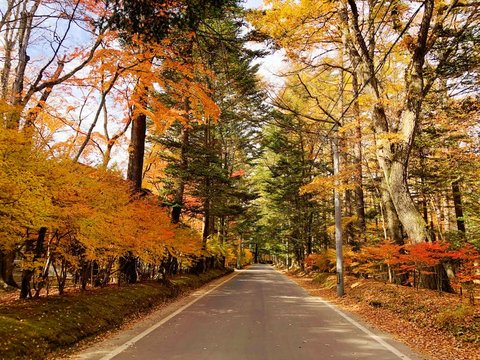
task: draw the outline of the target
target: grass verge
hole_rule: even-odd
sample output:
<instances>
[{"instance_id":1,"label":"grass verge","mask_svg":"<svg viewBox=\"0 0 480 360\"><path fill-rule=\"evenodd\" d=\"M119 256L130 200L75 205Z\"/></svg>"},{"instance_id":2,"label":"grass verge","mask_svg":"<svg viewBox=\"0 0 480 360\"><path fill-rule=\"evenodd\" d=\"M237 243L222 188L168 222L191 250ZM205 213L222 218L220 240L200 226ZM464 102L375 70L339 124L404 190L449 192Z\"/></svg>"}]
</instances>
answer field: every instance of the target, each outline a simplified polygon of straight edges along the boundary
<instances>
[{"instance_id":1,"label":"grass verge","mask_svg":"<svg viewBox=\"0 0 480 360\"><path fill-rule=\"evenodd\" d=\"M51 352L71 346L81 340L112 329L119 326L140 313L146 312L161 303L175 298L182 293L199 287L212 280L225 275L228 271L215 270L199 275L183 275L172 278L171 285L166 286L156 282L141 283L122 287L113 286L106 288L74 293L35 300L21 301L0 305L0 359L35 359L44 358Z\"/></svg>"}]
</instances>

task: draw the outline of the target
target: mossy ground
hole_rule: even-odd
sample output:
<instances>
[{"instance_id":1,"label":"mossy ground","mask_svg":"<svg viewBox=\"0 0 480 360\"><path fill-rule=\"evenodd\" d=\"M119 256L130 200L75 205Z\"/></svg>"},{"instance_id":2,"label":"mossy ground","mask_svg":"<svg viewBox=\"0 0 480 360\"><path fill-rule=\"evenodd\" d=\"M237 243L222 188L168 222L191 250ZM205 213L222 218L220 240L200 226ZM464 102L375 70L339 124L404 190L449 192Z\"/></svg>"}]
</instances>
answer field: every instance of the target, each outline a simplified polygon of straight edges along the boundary
<instances>
[{"instance_id":1,"label":"mossy ground","mask_svg":"<svg viewBox=\"0 0 480 360\"><path fill-rule=\"evenodd\" d=\"M214 279L224 275L227 271L215 270L199 275L182 275L171 279L171 283L167 286L157 282L151 282L119 287L115 286L81 292L71 292L64 295L25 301L16 300L0 305L0 359L37 359L44 358L51 352L71 346L81 340L101 333L121 325L134 316L153 308L157 305L174 298L187 290L196 288Z\"/></svg>"}]
</instances>

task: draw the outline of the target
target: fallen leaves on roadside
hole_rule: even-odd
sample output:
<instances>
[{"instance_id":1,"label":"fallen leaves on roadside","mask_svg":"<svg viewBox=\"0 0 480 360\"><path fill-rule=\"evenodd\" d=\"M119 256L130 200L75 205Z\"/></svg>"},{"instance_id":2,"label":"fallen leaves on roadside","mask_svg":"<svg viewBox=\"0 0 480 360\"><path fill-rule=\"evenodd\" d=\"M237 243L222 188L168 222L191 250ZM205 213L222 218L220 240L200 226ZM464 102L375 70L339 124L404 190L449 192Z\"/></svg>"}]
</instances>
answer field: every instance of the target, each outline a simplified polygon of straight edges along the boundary
<instances>
[{"instance_id":1,"label":"fallen leaves on roadside","mask_svg":"<svg viewBox=\"0 0 480 360\"><path fill-rule=\"evenodd\" d=\"M370 280L351 278L346 278L346 296L338 298L334 287L330 286L324 287L320 284L313 281L311 275L286 273L297 283L309 291L311 295L321 297L358 316L367 323L383 331L391 334L395 338L405 343L428 359L443 360L475 360L480 359L480 306L471 307L462 299L458 295L442 293L425 289L418 289Z\"/></svg>"}]
</instances>

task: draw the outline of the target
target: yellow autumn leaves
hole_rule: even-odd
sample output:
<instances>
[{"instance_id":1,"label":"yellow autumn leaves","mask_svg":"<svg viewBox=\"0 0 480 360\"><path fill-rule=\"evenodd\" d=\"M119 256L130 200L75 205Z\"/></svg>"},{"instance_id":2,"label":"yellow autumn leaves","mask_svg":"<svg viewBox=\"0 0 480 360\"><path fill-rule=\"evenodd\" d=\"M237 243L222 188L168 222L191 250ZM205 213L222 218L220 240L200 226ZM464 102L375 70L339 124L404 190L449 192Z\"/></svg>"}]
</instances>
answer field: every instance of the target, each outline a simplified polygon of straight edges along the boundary
<instances>
[{"instance_id":1,"label":"yellow autumn leaves","mask_svg":"<svg viewBox=\"0 0 480 360\"><path fill-rule=\"evenodd\" d=\"M19 250L24 245L26 240L35 238L40 228L44 227L48 229L47 240L53 261L68 260L72 268L76 268L78 262L82 260L104 262L117 258L129 252L147 264L159 264L167 252L174 253L182 260L201 253L201 239L197 233L188 229L181 229L172 225L165 210L161 208L155 200L148 196L144 198L132 197L129 184L116 173L92 168L65 160L54 159L38 149L32 149L19 131L0 129L0 227L0 250L5 251Z\"/></svg>"}]
</instances>

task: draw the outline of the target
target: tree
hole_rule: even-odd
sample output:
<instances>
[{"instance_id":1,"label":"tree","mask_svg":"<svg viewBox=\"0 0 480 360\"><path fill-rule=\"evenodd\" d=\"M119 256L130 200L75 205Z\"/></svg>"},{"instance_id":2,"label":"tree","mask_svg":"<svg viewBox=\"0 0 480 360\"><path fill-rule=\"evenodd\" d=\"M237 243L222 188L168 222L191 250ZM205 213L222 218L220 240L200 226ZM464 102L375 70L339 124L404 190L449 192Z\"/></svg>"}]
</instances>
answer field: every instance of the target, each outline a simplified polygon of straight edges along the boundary
<instances>
[{"instance_id":1,"label":"tree","mask_svg":"<svg viewBox=\"0 0 480 360\"><path fill-rule=\"evenodd\" d=\"M361 90L368 93L372 101L368 111L371 117L376 136L377 157L386 189L398 216L408 236L418 242L427 240L429 236L426 226L409 193L407 183L407 169L411 151L421 118L421 109L424 99L445 67L463 51L459 45L463 41L470 41L476 21L474 6L459 6L455 0L447 5L425 1L420 3L402 2L359 2L349 0L335 3L302 1L297 4L272 1L272 8L257 22L261 30L271 35L278 44L286 48L290 56L320 68L332 65L327 56L321 54L309 58L308 52L321 51L320 45L324 46L326 52L340 52L334 38L341 38L348 51L349 64L348 68L356 74ZM394 59L398 65L396 69L386 68L389 59ZM288 31L280 31L287 24ZM338 27L332 19L337 19ZM358 10L362 3L362 12ZM458 21L449 22L453 18Z\"/></svg>"},{"instance_id":2,"label":"tree","mask_svg":"<svg viewBox=\"0 0 480 360\"><path fill-rule=\"evenodd\" d=\"M259 90L255 75L257 68L251 65L251 61L259 53L246 50L244 46L247 37L241 35L241 24L234 19L240 13L240 8L229 8L225 18L211 18L198 25L198 34L189 48L193 59L204 67L208 72L197 75L211 91L211 95L220 108L221 114L217 121L211 118L199 119L190 111L187 118L171 127L159 141L164 148L164 158L168 164L165 171L171 176L163 181L164 185L165 201L172 207L172 222L179 223L181 214L202 214L204 224L203 229L203 237L205 246L208 238L218 229L222 239L226 237L228 218L242 213L242 203L252 196L242 187L242 174L255 154L254 145L263 114L262 94ZM193 106L189 98L175 102L175 97L180 98L173 89L162 97L167 102L173 103L179 108L188 108ZM176 73L169 73L168 76L175 77Z\"/></svg>"},{"instance_id":3,"label":"tree","mask_svg":"<svg viewBox=\"0 0 480 360\"><path fill-rule=\"evenodd\" d=\"M183 82L196 82L192 76L195 70L190 61L191 53L191 41L196 35L199 23L212 15L217 16L221 13L225 5L220 1L204 2L189 1L181 2L168 1L154 2L147 0L140 3L128 1L123 3L114 3L115 12L112 18L118 28L123 31L125 39L129 39L133 36L140 36L145 43L154 43L159 44L171 35L168 45L170 49L177 48L175 55L176 59L170 57L170 61L176 61L175 71L182 75ZM140 191L142 186L144 153L147 128L147 115L144 111L149 107L148 98L153 84L139 80L134 93L138 100L134 106L134 117L132 123L131 141L129 153L129 165L127 173L128 179L133 182L135 191ZM186 101L190 102L189 109L184 109L185 113L199 110L194 106L198 104L195 98L201 101L208 101L208 96L205 96L206 91L200 88L197 83L196 90L201 90L200 94L187 91ZM163 53L153 53L149 60L152 66L155 58L168 64L168 57ZM208 116L214 115L215 111L208 114ZM140 52L145 52L145 49L140 48ZM189 88L182 88L183 92ZM146 19L145 14L150 14ZM188 41L182 41L182 37Z\"/></svg>"}]
</instances>

